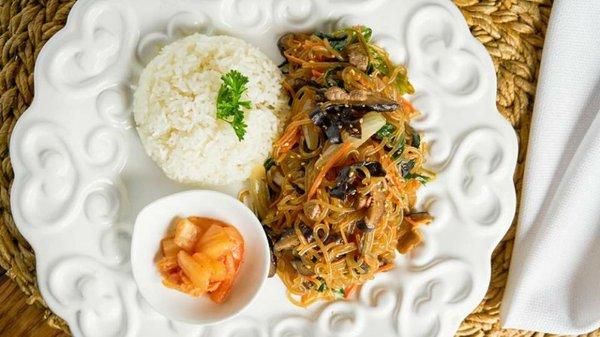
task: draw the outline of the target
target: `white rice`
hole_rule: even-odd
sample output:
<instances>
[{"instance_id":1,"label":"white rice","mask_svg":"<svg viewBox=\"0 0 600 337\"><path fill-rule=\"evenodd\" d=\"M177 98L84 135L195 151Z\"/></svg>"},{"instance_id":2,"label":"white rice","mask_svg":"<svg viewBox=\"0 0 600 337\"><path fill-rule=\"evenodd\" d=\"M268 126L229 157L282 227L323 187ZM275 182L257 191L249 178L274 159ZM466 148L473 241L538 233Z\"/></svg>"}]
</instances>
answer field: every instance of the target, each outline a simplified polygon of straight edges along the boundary
<instances>
[{"instance_id":1,"label":"white rice","mask_svg":"<svg viewBox=\"0 0 600 337\"><path fill-rule=\"evenodd\" d=\"M183 183L203 185L224 185L245 180L255 165L261 164L267 157L289 111L288 99L281 86L282 74L274 63L258 49L242 40L226 36L209 36L195 34L176 41L165 47L146 67L140 76L139 85L134 94L134 116L139 134L146 151L170 178ZM252 102L252 108L245 112L245 121L248 126L244 139L239 141L229 123L216 119L216 100L218 91L222 83L221 76L234 68L250 79L242 99Z\"/></svg>"}]
</instances>

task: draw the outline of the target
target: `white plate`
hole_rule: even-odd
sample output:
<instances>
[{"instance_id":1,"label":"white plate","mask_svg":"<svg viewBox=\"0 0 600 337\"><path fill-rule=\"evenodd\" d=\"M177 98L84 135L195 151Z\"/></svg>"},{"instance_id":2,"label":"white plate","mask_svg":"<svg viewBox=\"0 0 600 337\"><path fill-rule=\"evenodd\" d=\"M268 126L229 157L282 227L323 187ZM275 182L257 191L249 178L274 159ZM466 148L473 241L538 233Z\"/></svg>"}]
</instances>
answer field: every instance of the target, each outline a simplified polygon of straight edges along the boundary
<instances>
[{"instance_id":1,"label":"white plate","mask_svg":"<svg viewBox=\"0 0 600 337\"><path fill-rule=\"evenodd\" d=\"M460 12L449 1L415 0L79 0L73 7L66 27L47 43L36 62L34 103L18 121L9 144L15 176L11 196L12 211L16 225L36 251L38 286L51 309L68 322L75 336L309 336L451 336L465 316L479 303L487 288L490 275L490 254L509 226L515 210L515 195L512 179L517 153L517 141L511 126L501 118L495 107L496 79L491 59L482 46L471 36ZM234 35L253 43L279 62L276 40L283 32L329 28L335 23L360 23L373 28L375 40L387 49L396 61L406 63L417 94L411 99L424 115L413 124L431 144L430 164L439 177L420 192L419 207L429 209L436 220L424 230L426 243L409 257L399 257L397 269L380 275L362 289L358 302L321 303L304 310L287 302L284 287L278 278L270 278L252 305L236 319L206 329L172 322L154 312L141 298L132 278L128 254L131 229L137 212L154 199L187 188L169 181L146 155L132 126L130 105L132 88L142 67L161 45L191 31L216 32Z\"/></svg>"}]
</instances>

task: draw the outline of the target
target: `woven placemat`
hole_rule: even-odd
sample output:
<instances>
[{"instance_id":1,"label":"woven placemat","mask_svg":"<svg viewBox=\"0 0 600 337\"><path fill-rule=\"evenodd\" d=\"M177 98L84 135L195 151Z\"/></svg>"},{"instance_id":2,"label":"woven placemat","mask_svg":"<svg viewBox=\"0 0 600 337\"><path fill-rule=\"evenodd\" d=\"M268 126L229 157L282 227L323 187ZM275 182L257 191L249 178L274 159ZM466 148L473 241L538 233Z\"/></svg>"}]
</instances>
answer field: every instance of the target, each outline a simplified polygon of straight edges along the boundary
<instances>
[{"instance_id":1,"label":"woven placemat","mask_svg":"<svg viewBox=\"0 0 600 337\"><path fill-rule=\"evenodd\" d=\"M0 65L0 162L1 166L0 183L0 265L19 286L28 298L27 302L45 308L45 317L51 326L68 331L66 324L48 309L37 288L35 276L35 259L30 247L17 230L10 213L9 200L9 190L13 177L8 150L8 142L15 122L33 100L33 70L36 57L44 43L64 25L73 0L0 0L0 46L2 50ZM533 100L541 51L552 0L455 0L465 17L473 33L486 47L493 59L498 77L497 105L499 110L511 123L519 135L519 154L515 182L518 191L520 191ZM541 337L545 334L511 330L499 329L499 307L505 285L514 238L514 225L496 249L492 258L492 280L484 300L460 327L457 336L532 336ZM581 336L600 337L600 330Z\"/></svg>"}]
</instances>

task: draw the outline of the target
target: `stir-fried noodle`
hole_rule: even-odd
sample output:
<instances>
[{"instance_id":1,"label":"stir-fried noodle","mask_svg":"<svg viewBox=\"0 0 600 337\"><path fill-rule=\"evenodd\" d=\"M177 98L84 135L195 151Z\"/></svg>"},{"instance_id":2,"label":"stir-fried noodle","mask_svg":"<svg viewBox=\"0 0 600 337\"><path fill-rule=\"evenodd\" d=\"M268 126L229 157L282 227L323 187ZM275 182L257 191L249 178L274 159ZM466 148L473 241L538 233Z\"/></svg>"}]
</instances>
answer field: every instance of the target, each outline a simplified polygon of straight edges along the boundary
<instances>
[{"instance_id":1,"label":"stir-fried noodle","mask_svg":"<svg viewBox=\"0 0 600 337\"><path fill-rule=\"evenodd\" d=\"M247 190L243 192L242 198L249 201L264 225L271 242L277 273L287 287L291 302L304 307L319 299L329 300L340 297L349 297L358 287L376 274L393 268L395 252L407 253L423 240L418 227L431 221L429 214L414 212L417 189L433 177L432 173L423 168L426 146L408 122L419 114L403 96L413 92L405 67L393 64L384 50L370 42L371 29L358 26L326 34L291 33L280 38L279 47L286 61L281 67L286 77L284 85L291 98L291 116L286 128L274 145L272 156L263 167L256 168Z\"/></svg>"}]
</instances>

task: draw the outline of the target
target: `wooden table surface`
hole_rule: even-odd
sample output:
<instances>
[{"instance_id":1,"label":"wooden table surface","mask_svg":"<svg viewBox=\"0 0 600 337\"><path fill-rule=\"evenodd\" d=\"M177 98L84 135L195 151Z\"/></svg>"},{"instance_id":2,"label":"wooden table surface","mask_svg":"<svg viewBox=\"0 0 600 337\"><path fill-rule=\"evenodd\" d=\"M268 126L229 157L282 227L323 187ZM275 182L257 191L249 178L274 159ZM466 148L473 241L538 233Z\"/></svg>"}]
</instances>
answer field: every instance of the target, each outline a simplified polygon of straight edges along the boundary
<instances>
[{"instance_id":1,"label":"wooden table surface","mask_svg":"<svg viewBox=\"0 0 600 337\"><path fill-rule=\"evenodd\" d=\"M0 336L7 337L67 337L68 335L47 325L42 316L43 310L34 305L29 305L25 303L26 298L15 282L5 275L4 271L0 270Z\"/></svg>"}]
</instances>

